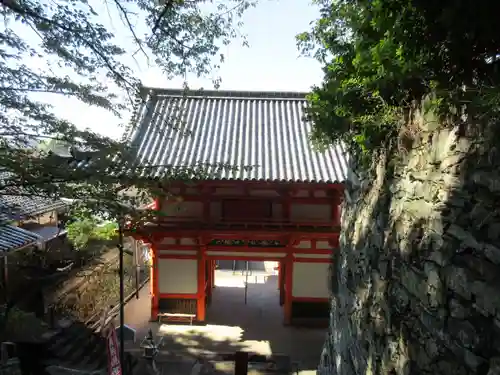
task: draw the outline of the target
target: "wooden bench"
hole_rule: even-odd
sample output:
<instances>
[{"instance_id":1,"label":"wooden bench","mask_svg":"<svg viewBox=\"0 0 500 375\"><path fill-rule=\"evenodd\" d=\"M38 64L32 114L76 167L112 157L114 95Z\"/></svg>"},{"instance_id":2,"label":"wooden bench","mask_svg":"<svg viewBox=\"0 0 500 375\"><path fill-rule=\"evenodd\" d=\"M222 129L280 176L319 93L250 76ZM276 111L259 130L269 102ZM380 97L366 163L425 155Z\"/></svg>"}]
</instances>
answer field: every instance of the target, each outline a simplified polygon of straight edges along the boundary
<instances>
[{"instance_id":1,"label":"wooden bench","mask_svg":"<svg viewBox=\"0 0 500 375\"><path fill-rule=\"evenodd\" d=\"M189 322L191 326L197 315L193 314L173 313L161 313L159 314L158 315L158 322L161 323L163 322L163 318L166 322L173 322L182 323Z\"/></svg>"}]
</instances>

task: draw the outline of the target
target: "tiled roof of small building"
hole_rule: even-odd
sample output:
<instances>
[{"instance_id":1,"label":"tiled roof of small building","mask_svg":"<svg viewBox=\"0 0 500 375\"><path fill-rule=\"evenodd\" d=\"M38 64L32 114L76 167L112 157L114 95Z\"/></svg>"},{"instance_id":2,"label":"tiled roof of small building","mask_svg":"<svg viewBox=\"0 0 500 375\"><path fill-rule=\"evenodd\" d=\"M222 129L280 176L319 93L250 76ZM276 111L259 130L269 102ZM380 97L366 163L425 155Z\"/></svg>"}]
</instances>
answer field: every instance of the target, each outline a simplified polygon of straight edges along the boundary
<instances>
[{"instance_id":1,"label":"tiled roof of small building","mask_svg":"<svg viewBox=\"0 0 500 375\"><path fill-rule=\"evenodd\" d=\"M9 225L0 225L0 253L10 252L25 247L29 245L34 245L38 243L42 243L43 239L39 236L33 233L18 227L13 226Z\"/></svg>"},{"instance_id":2,"label":"tiled roof of small building","mask_svg":"<svg viewBox=\"0 0 500 375\"><path fill-rule=\"evenodd\" d=\"M15 221L24 220L48 213L49 212L62 209L68 205L65 202L59 199L53 199L44 197L34 196L20 186L9 186L0 190L0 224L9 221ZM14 176L9 172L0 172L0 185L10 181L8 180Z\"/></svg>"},{"instance_id":3,"label":"tiled roof of small building","mask_svg":"<svg viewBox=\"0 0 500 375\"><path fill-rule=\"evenodd\" d=\"M22 220L33 217L66 207L66 205L63 201L40 197L34 197L19 195L0 195L0 222L3 222L11 220Z\"/></svg>"},{"instance_id":4,"label":"tiled roof of small building","mask_svg":"<svg viewBox=\"0 0 500 375\"><path fill-rule=\"evenodd\" d=\"M138 109L129 140L137 152L137 162L142 165L151 165L154 176L159 177L172 168L195 168L201 165L229 165L238 167L237 172L233 169L223 169L214 175L214 179L304 182L342 182L346 179L348 158L345 148L341 146L333 146L324 152L314 152L309 140L311 124L304 120L304 109L307 104L304 93L199 91L186 93L180 90L147 89L148 96Z\"/></svg>"}]
</instances>

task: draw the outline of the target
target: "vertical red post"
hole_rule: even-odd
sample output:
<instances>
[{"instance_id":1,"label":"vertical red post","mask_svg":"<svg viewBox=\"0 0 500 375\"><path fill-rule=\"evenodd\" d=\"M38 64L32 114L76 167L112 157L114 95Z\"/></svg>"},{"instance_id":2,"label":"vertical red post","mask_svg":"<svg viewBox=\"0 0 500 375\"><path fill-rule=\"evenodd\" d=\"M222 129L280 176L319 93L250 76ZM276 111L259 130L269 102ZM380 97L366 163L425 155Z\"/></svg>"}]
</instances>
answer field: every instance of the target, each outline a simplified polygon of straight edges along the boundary
<instances>
[{"instance_id":1,"label":"vertical red post","mask_svg":"<svg viewBox=\"0 0 500 375\"><path fill-rule=\"evenodd\" d=\"M206 290L207 297L212 295L212 290L214 281L213 274L213 261L209 259L205 261L206 263L206 268L208 272L208 284Z\"/></svg>"},{"instance_id":2,"label":"vertical red post","mask_svg":"<svg viewBox=\"0 0 500 375\"><path fill-rule=\"evenodd\" d=\"M340 212L341 214L340 207L340 191L336 190L333 197L332 212L332 219L333 225L340 225Z\"/></svg>"},{"instance_id":3,"label":"vertical red post","mask_svg":"<svg viewBox=\"0 0 500 375\"><path fill-rule=\"evenodd\" d=\"M159 293L158 270L158 265L159 259L156 247L154 243L151 244L150 255L151 263L150 276L151 298L151 321L155 321L158 319L159 299ZM152 210L161 210L161 203L159 198L155 198Z\"/></svg>"},{"instance_id":4,"label":"vertical red post","mask_svg":"<svg viewBox=\"0 0 500 375\"><path fill-rule=\"evenodd\" d=\"M288 252L285 260L286 264L285 278L284 283L285 281L285 291L284 312L284 325L290 325L292 321L292 298L293 276L293 254L291 248L287 248Z\"/></svg>"},{"instance_id":5,"label":"vertical red post","mask_svg":"<svg viewBox=\"0 0 500 375\"><path fill-rule=\"evenodd\" d=\"M154 245L152 245L150 250L151 266L150 272L151 302L151 318L150 316L151 321L155 321L158 319L159 299L158 271L158 266L159 258L157 255L157 251Z\"/></svg>"},{"instance_id":6,"label":"vertical red post","mask_svg":"<svg viewBox=\"0 0 500 375\"><path fill-rule=\"evenodd\" d=\"M286 267L284 266L283 261L279 261L278 272L278 276L279 300L280 306L283 306L285 301L285 287L284 282L285 284L285 278L284 276L286 271Z\"/></svg>"},{"instance_id":7,"label":"vertical red post","mask_svg":"<svg viewBox=\"0 0 500 375\"><path fill-rule=\"evenodd\" d=\"M205 246L201 246L199 250L198 257L198 275L197 306L197 320L202 323L205 319L206 308L205 304L206 292L205 287L206 289L206 261L205 250L206 250Z\"/></svg>"},{"instance_id":8,"label":"vertical red post","mask_svg":"<svg viewBox=\"0 0 500 375\"><path fill-rule=\"evenodd\" d=\"M216 264L216 260L212 260L212 266L211 270L212 276L212 288L215 288L215 276Z\"/></svg>"}]
</instances>

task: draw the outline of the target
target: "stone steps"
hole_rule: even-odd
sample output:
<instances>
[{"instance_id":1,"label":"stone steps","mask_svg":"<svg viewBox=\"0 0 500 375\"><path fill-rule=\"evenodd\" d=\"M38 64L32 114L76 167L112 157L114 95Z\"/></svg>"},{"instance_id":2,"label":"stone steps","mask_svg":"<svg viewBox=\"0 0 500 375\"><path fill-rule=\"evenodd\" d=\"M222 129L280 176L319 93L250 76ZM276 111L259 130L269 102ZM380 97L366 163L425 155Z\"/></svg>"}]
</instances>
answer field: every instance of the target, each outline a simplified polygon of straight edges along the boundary
<instances>
[{"instance_id":1,"label":"stone steps","mask_svg":"<svg viewBox=\"0 0 500 375\"><path fill-rule=\"evenodd\" d=\"M84 371L98 371L107 369L107 352L105 339L90 329L84 324L80 322L73 322L60 328L47 342L47 347L54 356L47 363L51 365L57 365ZM137 359L133 358L132 363L134 367L137 363Z\"/></svg>"}]
</instances>

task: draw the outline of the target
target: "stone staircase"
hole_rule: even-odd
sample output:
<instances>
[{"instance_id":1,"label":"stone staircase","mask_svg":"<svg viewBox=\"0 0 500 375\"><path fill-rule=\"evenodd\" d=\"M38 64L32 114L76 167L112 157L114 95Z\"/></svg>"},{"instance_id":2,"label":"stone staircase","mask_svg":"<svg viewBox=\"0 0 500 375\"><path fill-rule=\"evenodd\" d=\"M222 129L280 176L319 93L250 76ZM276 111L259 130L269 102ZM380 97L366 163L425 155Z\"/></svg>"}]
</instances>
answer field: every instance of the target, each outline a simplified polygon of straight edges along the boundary
<instances>
[{"instance_id":1,"label":"stone staircase","mask_svg":"<svg viewBox=\"0 0 500 375\"><path fill-rule=\"evenodd\" d=\"M58 330L47 337L47 348L50 352L52 357L45 362L46 365L60 366L86 372L94 372L101 371L106 374L107 366L107 352L105 339L87 327L84 323L64 321L59 324ZM130 363L132 368L137 365L137 359L130 356Z\"/></svg>"}]
</instances>

